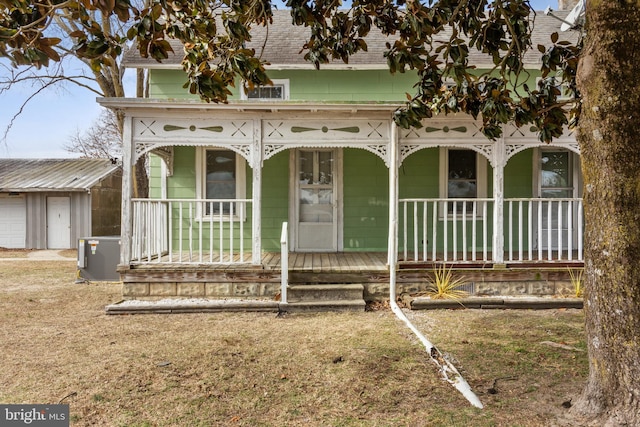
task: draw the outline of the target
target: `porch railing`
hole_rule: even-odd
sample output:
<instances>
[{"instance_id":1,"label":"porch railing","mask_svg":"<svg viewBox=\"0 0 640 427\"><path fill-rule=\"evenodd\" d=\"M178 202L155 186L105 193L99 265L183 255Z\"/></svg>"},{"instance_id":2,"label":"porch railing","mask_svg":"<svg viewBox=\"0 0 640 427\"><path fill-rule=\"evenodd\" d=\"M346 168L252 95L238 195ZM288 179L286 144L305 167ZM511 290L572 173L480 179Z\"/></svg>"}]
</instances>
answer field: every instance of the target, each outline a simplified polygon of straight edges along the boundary
<instances>
[{"instance_id":1,"label":"porch railing","mask_svg":"<svg viewBox=\"0 0 640 427\"><path fill-rule=\"evenodd\" d=\"M250 262L252 256L251 233L251 221L246 218L250 213L251 199L133 199L133 230L131 254L131 263L208 263L237 264Z\"/></svg>"},{"instance_id":2,"label":"porch railing","mask_svg":"<svg viewBox=\"0 0 640 427\"><path fill-rule=\"evenodd\" d=\"M583 215L582 198L506 199L503 206L503 216L494 220L495 204L494 199L478 198L474 199L400 199L399 255L404 261L491 262L496 251L503 251L505 261L515 262L536 261L583 261ZM494 230L498 221L502 221L503 239L494 239ZM494 240L504 241L504 248L495 247Z\"/></svg>"},{"instance_id":3,"label":"porch railing","mask_svg":"<svg viewBox=\"0 0 640 427\"><path fill-rule=\"evenodd\" d=\"M491 243L490 227L492 219L493 199L400 199L400 246L403 260L408 261L481 261L490 259Z\"/></svg>"},{"instance_id":4,"label":"porch railing","mask_svg":"<svg viewBox=\"0 0 640 427\"><path fill-rule=\"evenodd\" d=\"M532 199L514 198L505 200L504 210L505 226L505 241L506 251L505 260L514 261L534 261L539 260L554 261L558 260L571 261L583 261L583 239L584 227L583 204L582 199L576 198L540 198Z\"/></svg>"}]
</instances>

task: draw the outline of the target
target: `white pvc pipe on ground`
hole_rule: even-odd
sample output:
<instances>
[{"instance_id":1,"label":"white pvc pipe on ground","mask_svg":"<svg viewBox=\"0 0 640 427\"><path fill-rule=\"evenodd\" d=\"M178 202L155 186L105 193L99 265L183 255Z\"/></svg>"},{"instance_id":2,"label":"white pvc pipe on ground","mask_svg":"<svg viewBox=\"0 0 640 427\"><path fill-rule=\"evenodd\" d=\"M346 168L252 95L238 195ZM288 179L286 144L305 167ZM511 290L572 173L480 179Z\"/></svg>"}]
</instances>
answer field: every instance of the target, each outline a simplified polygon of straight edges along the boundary
<instances>
[{"instance_id":1,"label":"white pvc pipe on ground","mask_svg":"<svg viewBox=\"0 0 640 427\"><path fill-rule=\"evenodd\" d=\"M399 319L403 321L406 325L417 337L424 346L427 352L439 368L445 380L451 384L475 407L482 409L483 405L475 393L472 391L470 386L455 367L441 353L411 322L405 315L400 307L396 304L396 281L395 266L390 266L390 273L391 277L390 284L390 305L393 312Z\"/></svg>"},{"instance_id":2,"label":"white pvc pipe on ground","mask_svg":"<svg viewBox=\"0 0 640 427\"><path fill-rule=\"evenodd\" d=\"M451 384L474 406L478 408L483 408L482 403L466 381L458 371L440 352L408 319L397 304L396 299L397 241L398 195L398 130L395 121L391 120L391 138L388 152L389 160L389 224L388 247L388 257L390 276L390 305L393 313L408 326L425 347L428 354L438 367L445 380Z\"/></svg>"}]
</instances>

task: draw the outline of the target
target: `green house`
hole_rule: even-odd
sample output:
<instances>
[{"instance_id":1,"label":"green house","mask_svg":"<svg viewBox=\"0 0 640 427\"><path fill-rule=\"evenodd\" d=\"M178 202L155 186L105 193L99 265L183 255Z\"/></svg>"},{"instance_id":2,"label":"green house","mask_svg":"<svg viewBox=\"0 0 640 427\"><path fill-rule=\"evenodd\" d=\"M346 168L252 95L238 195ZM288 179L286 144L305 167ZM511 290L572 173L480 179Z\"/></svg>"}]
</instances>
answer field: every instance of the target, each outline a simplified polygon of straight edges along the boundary
<instances>
[{"instance_id":1,"label":"green house","mask_svg":"<svg viewBox=\"0 0 640 427\"><path fill-rule=\"evenodd\" d=\"M582 263L583 224L579 148L571 131L549 145L539 142L534 129L506 126L502 138L492 142L479 133L479 124L467 115L435 116L418 129L398 129L391 117L412 90L415 74L389 74L383 53L385 40L380 34L368 37L369 52L356 54L347 64L335 62L316 70L299 55L305 29L291 26L287 11L277 11L267 37L263 29L257 29L251 46L262 50L273 85L244 93L237 88L229 104L206 104L189 95L182 87L186 79L177 54L161 64L129 55L126 66L149 70L149 98L100 99L101 105L125 112L122 247L120 267L126 298L195 297L270 297L283 293L293 280L308 283L365 283L365 299L377 299L387 291L390 268L401 268L407 293L424 285L424 269L441 262L466 271L477 293L482 283L519 282L528 290L564 280L559 271ZM149 154L150 194L148 199L133 198L132 164L143 154ZM545 43L562 22L538 13L533 45ZM490 58L474 52L474 63L480 70L492 68ZM527 64L533 70L539 67L539 54L532 52ZM529 84L535 86L536 72L532 70Z\"/></svg>"}]
</instances>

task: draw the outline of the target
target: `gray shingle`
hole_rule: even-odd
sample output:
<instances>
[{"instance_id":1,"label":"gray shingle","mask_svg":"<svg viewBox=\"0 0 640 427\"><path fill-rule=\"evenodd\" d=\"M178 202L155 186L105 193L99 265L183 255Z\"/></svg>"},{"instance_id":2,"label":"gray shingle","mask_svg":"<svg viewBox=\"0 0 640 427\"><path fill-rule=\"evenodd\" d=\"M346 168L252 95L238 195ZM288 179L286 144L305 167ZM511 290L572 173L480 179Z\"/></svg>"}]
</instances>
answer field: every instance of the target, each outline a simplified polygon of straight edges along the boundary
<instances>
[{"instance_id":1,"label":"gray shingle","mask_svg":"<svg viewBox=\"0 0 640 427\"><path fill-rule=\"evenodd\" d=\"M263 27L257 27L252 30L253 39L247 46L255 49L262 58L271 64L268 68L276 69L299 68L312 68L312 65L304 60L304 54L301 49L308 37L309 29L305 27L292 25L289 10L275 10L273 21L268 30ZM579 38L575 31L560 32L561 21L551 16L547 16L540 11L533 15L534 21L533 43L534 49L527 53L525 60L528 67L537 67L540 62L540 54L537 49L538 44L546 45L550 43L550 34L557 31L562 39L574 42ZM334 61L330 64L323 64L320 68L386 68L386 61L383 54L386 49L385 42L393 40L386 38L377 31L373 30L366 40L369 51L358 53L349 59L349 64L345 64L340 60ZM160 63L152 59L141 58L136 49L129 50L125 56L124 61L125 66L131 68L162 68L181 69L180 64L182 57L182 47L180 41L170 40L174 51L167 60ZM488 56L471 49L471 62L481 68L487 68L491 66L491 61ZM567 15L568 11L558 11L553 14L561 19ZM268 39L265 44L265 39L268 33Z\"/></svg>"}]
</instances>

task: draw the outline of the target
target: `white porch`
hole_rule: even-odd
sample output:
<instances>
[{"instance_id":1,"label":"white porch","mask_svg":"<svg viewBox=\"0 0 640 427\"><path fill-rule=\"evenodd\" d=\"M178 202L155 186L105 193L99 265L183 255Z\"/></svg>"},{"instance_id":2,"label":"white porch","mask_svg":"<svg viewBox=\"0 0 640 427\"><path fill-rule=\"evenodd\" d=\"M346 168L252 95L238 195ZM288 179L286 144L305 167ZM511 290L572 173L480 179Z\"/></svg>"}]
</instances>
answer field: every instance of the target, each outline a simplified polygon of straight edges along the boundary
<instances>
[{"instance_id":1,"label":"white porch","mask_svg":"<svg viewBox=\"0 0 640 427\"><path fill-rule=\"evenodd\" d=\"M383 160L389 171L389 183L397 183L398 171L406 157L424 148L441 147L469 149L482 155L493 168L490 197L469 199L399 199L396 191L390 191L389 220L399 225L397 238L398 255L402 260L420 262L431 261L503 264L507 262L582 262L582 201L578 198L546 198L504 199L504 169L509 159L521 151L542 146L533 130L507 126L501 139L489 142L479 131L479 126L469 118L456 116L430 119L426 128L405 130L396 128L391 116L399 104L356 104L257 103L239 102L225 105L134 99L101 99L102 106L120 109L126 113L124 139L121 265L163 264L228 265L263 265L263 254L261 238L262 186L262 166L264 161L282 151L300 148L357 148L369 151ZM202 199L174 200L169 199L133 200L132 170L137 157L152 151L162 156L166 163L168 173L172 174L174 146L215 146L234 151L246 160L252 171L252 195L250 199L215 201ZM210 215L205 221L199 213L208 203L226 203L240 215ZM553 145L579 154L578 144L570 133Z\"/></svg>"},{"instance_id":2,"label":"white porch","mask_svg":"<svg viewBox=\"0 0 640 427\"><path fill-rule=\"evenodd\" d=\"M583 262L583 213L582 200L578 198L504 199L505 216L502 239L490 233L490 225L498 221L493 217L496 211L494 199L399 199L400 229L398 235L398 258L404 262L484 263L527 263L536 261L555 262ZM251 199L223 200L199 199L133 199L133 231L130 264L196 264L243 265L252 264L254 259L252 229L243 218L251 208ZM210 216L203 220L197 213L212 205L220 205L219 214ZM505 242L502 251L492 246L493 241ZM227 206L232 215L223 215L223 206ZM260 264L264 264L264 257L260 253ZM446 216L438 212L452 212Z\"/></svg>"}]
</instances>

